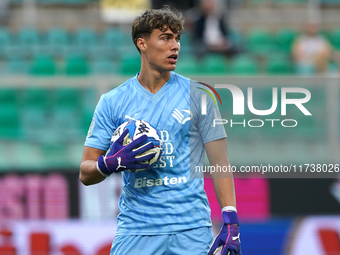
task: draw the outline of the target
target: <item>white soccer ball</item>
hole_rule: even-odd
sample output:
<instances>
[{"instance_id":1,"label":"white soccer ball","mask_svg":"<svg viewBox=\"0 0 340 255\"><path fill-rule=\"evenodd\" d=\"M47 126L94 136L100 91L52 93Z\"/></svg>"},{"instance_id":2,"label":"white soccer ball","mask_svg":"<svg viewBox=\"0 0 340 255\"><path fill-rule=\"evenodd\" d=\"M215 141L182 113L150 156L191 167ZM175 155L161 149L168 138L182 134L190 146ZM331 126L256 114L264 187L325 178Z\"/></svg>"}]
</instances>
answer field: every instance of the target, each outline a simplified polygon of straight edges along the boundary
<instances>
[{"instance_id":1,"label":"white soccer ball","mask_svg":"<svg viewBox=\"0 0 340 255\"><path fill-rule=\"evenodd\" d=\"M143 120L131 120L124 123L119 126L115 131L111 139L111 142L115 142L121 135L125 129L129 129L129 137L123 141L123 145L125 146L133 141L143 135L148 135L148 140L144 143L152 142L155 147L139 155L142 156L154 151L155 155L151 160L140 162L143 163L149 163L151 167L151 165L158 161L161 155L162 151L162 147L163 143L162 142L160 132L156 129L149 123ZM133 172L140 172L148 169L137 169ZM132 170L127 170L130 171Z\"/></svg>"}]
</instances>

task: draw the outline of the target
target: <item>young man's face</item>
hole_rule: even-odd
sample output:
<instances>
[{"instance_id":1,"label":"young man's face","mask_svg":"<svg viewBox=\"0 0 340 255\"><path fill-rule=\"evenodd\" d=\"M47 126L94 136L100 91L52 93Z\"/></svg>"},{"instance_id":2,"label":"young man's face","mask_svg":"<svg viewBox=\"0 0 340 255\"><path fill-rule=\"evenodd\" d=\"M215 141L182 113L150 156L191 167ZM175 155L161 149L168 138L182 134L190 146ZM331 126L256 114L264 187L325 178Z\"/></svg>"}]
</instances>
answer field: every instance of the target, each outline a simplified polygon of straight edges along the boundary
<instances>
[{"instance_id":1,"label":"young man's face","mask_svg":"<svg viewBox=\"0 0 340 255\"><path fill-rule=\"evenodd\" d=\"M145 49L144 53L150 65L154 68L162 72L167 71L172 71L175 69L178 57L178 54L180 50L180 39L181 35L177 33L173 33L170 29L164 32L158 29L154 29L149 38L145 38Z\"/></svg>"}]
</instances>

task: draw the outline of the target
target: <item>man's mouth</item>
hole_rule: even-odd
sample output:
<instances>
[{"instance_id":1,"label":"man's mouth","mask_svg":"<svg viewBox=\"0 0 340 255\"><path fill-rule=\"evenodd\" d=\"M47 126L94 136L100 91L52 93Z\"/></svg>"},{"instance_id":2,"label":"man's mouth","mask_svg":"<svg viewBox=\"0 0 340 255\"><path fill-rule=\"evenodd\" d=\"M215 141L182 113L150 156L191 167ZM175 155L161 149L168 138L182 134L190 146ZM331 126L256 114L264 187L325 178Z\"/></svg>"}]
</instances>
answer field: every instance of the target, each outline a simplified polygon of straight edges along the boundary
<instances>
[{"instance_id":1,"label":"man's mouth","mask_svg":"<svg viewBox=\"0 0 340 255\"><path fill-rule=\"evenodd\" d=\"M168 57L168 58L172 64L176 64L177 63L178 55L179 54L173 54Z\"/></svg>"}]
</instances>

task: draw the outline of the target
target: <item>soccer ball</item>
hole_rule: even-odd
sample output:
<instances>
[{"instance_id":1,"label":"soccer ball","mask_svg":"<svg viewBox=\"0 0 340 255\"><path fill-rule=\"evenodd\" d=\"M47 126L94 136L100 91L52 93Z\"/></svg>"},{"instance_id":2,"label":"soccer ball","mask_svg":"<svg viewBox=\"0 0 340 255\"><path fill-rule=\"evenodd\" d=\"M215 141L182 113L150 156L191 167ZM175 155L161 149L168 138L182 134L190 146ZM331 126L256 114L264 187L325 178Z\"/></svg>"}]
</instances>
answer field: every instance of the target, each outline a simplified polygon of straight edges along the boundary
<instances>
[{"instance_id":1,"label":"soccer ball","mask_svg":"<svg viewBox=\"0 0 340 255\"><path fill-rule=\"evenodd\" d=\"M154 157L148 161L144 161L141 163L149 163L151 167L151 165L158 161L161 155L162 151L162 147L163 143L162 142L160 132L156 129L149 123L143 120L131 120L124 123L119 126L115 131L111 139L111 142L115 142L121 135L125 129L129 129L129 137L123 141L123 145L125 146L133 141L143 135L148 135L148 140L144 143L152 142L154 146L150 151L156 153ZM133 172L140 172L148 169L137 169ZM142 153L141 156L145 155L147 153ZM130 171L132 170L127 170Z\"/></svg>"}]
</instances>

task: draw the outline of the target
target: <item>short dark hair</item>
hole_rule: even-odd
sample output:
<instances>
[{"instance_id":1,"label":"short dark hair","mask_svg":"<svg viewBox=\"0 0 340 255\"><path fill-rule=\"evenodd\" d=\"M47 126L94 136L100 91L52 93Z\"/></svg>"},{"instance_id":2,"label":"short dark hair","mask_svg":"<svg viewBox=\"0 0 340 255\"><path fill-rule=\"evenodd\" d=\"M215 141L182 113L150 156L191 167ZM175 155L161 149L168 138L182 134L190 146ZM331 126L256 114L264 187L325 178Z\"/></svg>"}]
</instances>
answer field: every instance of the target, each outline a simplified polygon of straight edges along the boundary
<instances>
[{"instance_id":1,"label":"short dark hair","mask_svg":"<svg viewBox=\"0 0 340 255\"><path fill-rule=\"evenodd\" d=\"M164 32L169 28L173 33L177 33L182 34L184 30L184 24L185 20L182 13L174 8L170 8L169 6L165 6L161 9L153 9L147 10L141 15L135 18L132 25L132 39L138 51L141 52L137 45L138 38L148 38L151 34L154 29L158 29Z\"/></svg>"}]
</instances>

